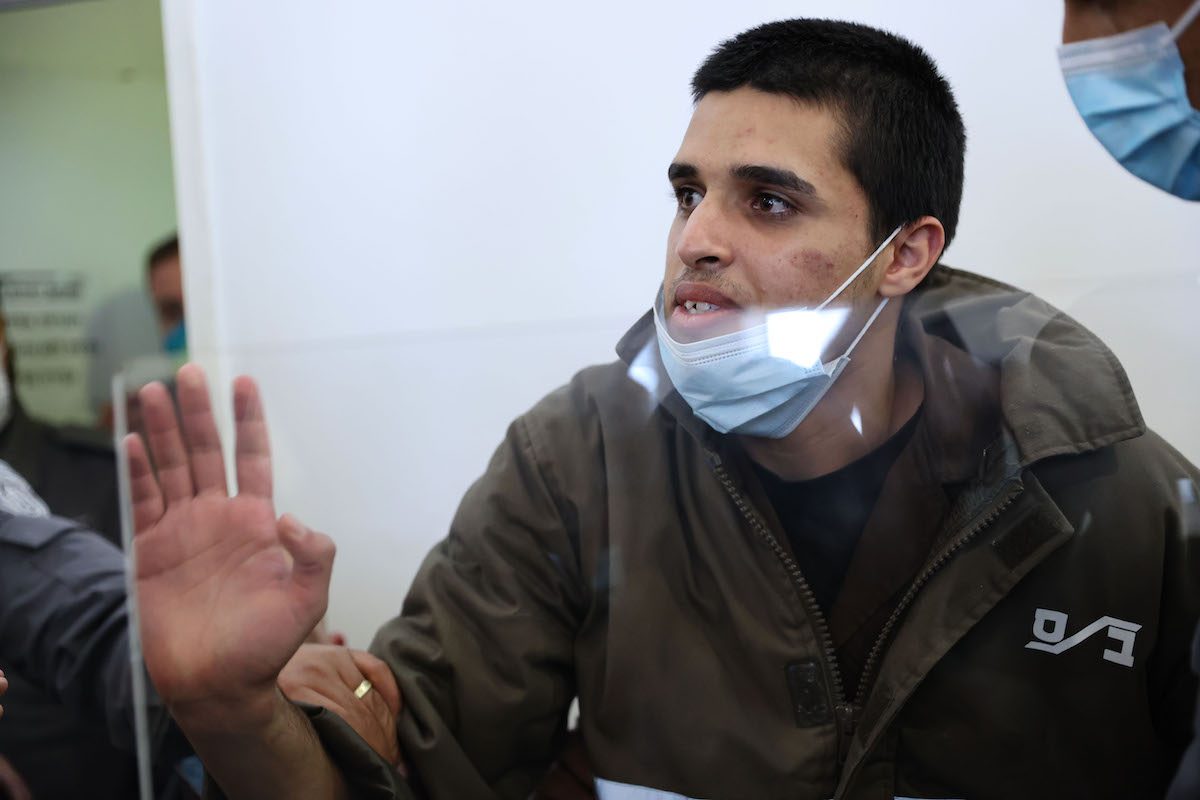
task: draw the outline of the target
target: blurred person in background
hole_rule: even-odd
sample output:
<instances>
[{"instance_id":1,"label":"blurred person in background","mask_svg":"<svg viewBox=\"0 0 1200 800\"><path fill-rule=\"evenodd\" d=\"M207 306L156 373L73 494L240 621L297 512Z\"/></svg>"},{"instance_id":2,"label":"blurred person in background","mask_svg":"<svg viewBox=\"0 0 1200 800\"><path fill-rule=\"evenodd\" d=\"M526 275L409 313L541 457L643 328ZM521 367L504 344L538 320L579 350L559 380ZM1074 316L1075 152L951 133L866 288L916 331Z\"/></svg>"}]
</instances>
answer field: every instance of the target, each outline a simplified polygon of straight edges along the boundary
<instances>
[{"instance_id":1,"label":"blurred person in background","mask_svg":"<svg viewBox=\"0 0 1200 800\"><path fill-rule=\"evenodd\" d=\"M1164 792L1187 740L1197 683L1187 668L1190 638L1200 612L1200 532L1194 525L1196 469L1145 425L1122 367L1098 337L1031 294L938 262L957 228L966 135L951 90L925 53L900 37L849 22L794 20L761 26L722 44L693 77L694 115L667 175L677 202L659 297L617 347L622 361L585 370L514 422L483 476L466 494L446 539L426 558L398 617L381 629L371 649L394 672L402 700L396 726L407 778L338 715L297 711L279 690L280 677L327 602L332 540L275 516L266 421L252 380L235 381L237 497L226 497L224 463L202 372L187 366L178 375L180 417L159 385L141 391L150 440L128 439L147 668L220 786L231 796L527 798L563 743L569 701L578 692L582 735L601 798L1153 797ZM347 666L343 689L366 677Z\"/></svg>"},{"instance_id":2,"label":"blurred person in background","mask_svg":"<svg viewBox=\"0 0 1200 800\"><path fill-rule=\"evenodd\" d=\"M173 233L152 247L146 258L145 287L123 292L107 300L94 313L88 325L88 338L96 347L88 365L88 385L89 401L100 428L111 431L113 426L111 377L124 370L127 385L134 389L152 380L166 380L186 356L186 326L184 316L183 280L178 235Z\"/></svg>"},{"instance_id":3,"label":"blurred person in background","mask_svg":"<svg viewBox=\"0 0 1200 800\"><path fill-rule=\"evenodd\" d=\"M1200 21L1200 0L1066 0L1060 62L1068 89L1083 121L1116 162L1137 177L1183 200L1200 201ZM1114 318L1133 310L1133 334L1150 352L1171 353L1176 364L1200 365L1200 350L1196 344L1194 316L1200 305L1200 270L1176 280L1166 279L1130 291L1092 294L1076 311L1094 318ZM1198 703L1195 733L1168 795L1171 800L1200 799L1200 707ZM1182 385L1177 400L1184 414L1193 418L1195 389ZM1200 627L1193 641L1192 668L1200 676Z\"/></svg>"},{"instance_id":4,"label":"blurred person in background","mask_svg":"<svg viewBox=\"0 0 1200 800\"><path fill-rule=\"evenodd\" d=\"M178 236L174 233L152 250L148 258L148 288L155 312L163 351L174 357L186 354L186 332L182 269Z\"/></svg>"},{"instance_id":5,"label":"blurred person in background","mask_svg":"<svg viewBox=\"0 0 1200 800\"><path fill-rule=\"evenodd\" d=\"M34 492L59 514L100 532L113 543L120 545L120 527L115 456L110 435L82 427L53 425L36 419L24 408L16 391L16 358L8 346L4 316L0 309L0 460L30 484Z\"/></svg>"}]
</instances>

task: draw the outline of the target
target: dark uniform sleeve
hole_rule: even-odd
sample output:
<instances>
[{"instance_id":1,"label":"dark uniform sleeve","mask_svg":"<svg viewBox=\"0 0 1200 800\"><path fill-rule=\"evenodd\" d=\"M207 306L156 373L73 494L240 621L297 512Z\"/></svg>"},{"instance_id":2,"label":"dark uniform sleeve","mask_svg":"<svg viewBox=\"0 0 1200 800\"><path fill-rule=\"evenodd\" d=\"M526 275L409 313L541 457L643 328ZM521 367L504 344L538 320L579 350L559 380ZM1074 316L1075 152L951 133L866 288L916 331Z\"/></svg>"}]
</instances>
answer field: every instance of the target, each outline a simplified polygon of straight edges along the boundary
<instances>
[{"instance_id":1,"label":"dark uniform sleeve","mask_svg":"<svg viewBox=\"0 0 1200 800\"><path fill-rule=\"evenodd\" d=\"M118 549L97 534L69 520L55 517L29 517L0 514L0 659L51 698L82 715L104 724L112 745L132 753L135 747L131 662L129 650L124 557ZM187 748L147 680L152 744L160 758L173 758Z\"/></svg>"}]
</instances>

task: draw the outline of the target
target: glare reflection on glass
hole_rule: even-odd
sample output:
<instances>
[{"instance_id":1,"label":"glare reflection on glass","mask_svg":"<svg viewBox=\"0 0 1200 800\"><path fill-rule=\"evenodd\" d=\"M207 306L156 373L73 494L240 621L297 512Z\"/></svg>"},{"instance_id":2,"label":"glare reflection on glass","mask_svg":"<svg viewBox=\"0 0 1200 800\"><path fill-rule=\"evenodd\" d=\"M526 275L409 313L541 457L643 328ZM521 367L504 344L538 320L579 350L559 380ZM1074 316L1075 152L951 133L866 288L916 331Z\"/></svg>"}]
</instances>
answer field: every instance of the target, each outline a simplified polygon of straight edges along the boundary
<instances>
[{"instance_id":1,"label":"glare reflection on glass","mask_svg":"<svg viewBox=\"0 0 1200 800\"><path fill-rule=\"evenodd\" d=\"M856 404L852 409L850 415L850 421L861 437L863 431L861 414L859 409Z\"/></svg>"},{"instance_id":2,"label":"glare reflection on glass","mask_svg":"<svg viewBox=\"0 0 1200 800\"><path fill-rule=\"evenodd\" d=\"M808 368L818 366L821 362L821 355L840 330L849 313L849 308L837 308L785 310L768 313L766 317L766 329L769 352L772 356L788 360L801 367Z\"/></svg>"}]
</instances>

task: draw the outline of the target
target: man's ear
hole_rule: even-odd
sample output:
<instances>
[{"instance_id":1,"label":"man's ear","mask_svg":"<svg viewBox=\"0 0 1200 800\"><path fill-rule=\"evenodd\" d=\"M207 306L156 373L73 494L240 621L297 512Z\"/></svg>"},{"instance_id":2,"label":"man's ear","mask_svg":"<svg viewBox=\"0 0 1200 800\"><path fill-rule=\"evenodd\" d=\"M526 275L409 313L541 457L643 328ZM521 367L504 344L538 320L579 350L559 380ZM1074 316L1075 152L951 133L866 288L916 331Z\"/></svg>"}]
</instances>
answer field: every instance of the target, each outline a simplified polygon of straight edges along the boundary
<instances>
[{"instance_id":1,"label":"man's ear","mask_svg":"<svg viewBox=\"0 0 1200 800\"><path fill-rule=\"evenodd\" d=\"M945 246L945 231L940 221L931 216L924 216L901 230L885 252L890 254L878 291L882 297L899 297L908 293L919 284L937 262Z\"/></svg>"}]
</instances>

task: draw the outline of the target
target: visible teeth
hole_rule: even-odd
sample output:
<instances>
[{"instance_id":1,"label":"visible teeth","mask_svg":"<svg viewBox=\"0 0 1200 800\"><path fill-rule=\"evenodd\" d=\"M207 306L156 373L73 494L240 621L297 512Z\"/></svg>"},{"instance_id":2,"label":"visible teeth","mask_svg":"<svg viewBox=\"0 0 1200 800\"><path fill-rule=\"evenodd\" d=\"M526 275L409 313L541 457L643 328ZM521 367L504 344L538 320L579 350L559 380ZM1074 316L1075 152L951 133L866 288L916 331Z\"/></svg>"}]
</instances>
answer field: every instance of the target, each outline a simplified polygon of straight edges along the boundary
<instances>
[{"instance_id":1,"label":"visible teeth","mask_svg":"<svg viewBox=\"0 0 1200 800\"><path fill-rule=\"evenodd\" d=\"M706 313L719 310L719 306L710 303L697 301L685 301L684 306L686 311L691 314L697 314Z\"/></svg>"}]
</instances>

